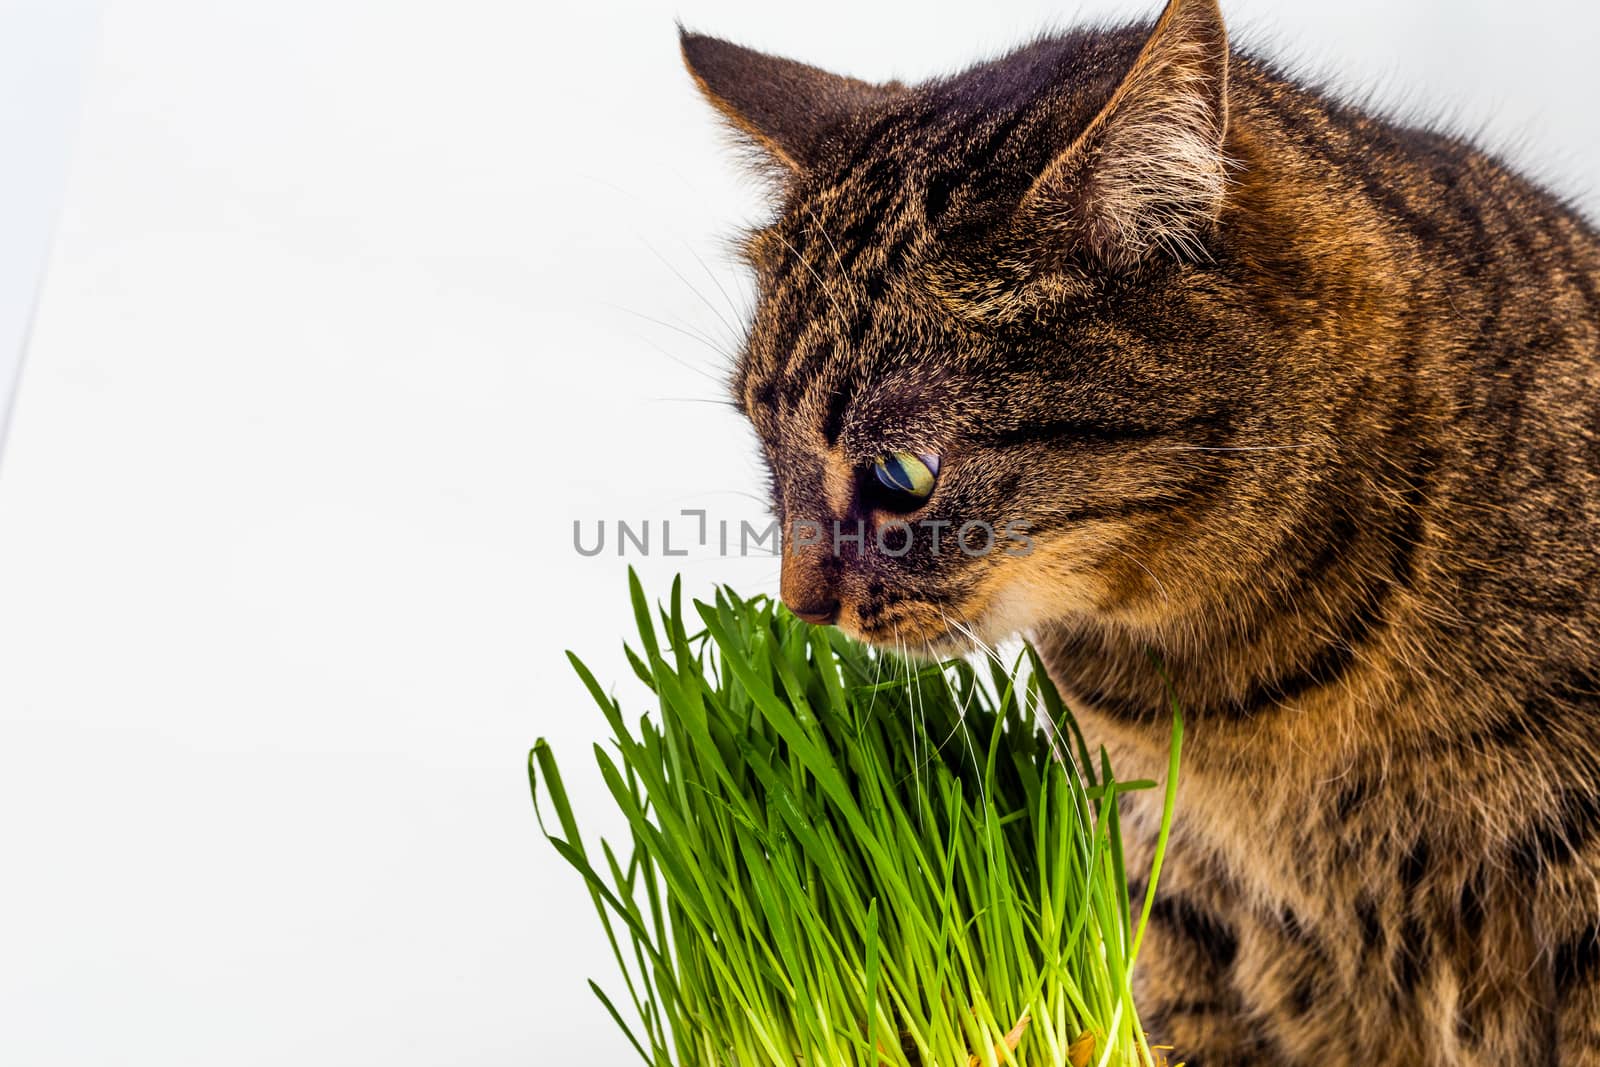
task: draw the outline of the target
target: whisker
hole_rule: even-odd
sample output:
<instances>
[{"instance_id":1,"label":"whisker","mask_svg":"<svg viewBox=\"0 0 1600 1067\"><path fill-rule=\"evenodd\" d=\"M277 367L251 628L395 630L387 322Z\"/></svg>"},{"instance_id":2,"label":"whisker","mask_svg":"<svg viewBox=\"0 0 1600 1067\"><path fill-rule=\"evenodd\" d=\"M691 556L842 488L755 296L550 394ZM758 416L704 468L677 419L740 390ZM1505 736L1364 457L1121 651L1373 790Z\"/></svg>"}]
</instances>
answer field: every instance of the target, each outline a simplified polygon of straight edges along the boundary
<instances>
[{"instance_id":1,"label":"whisker","mask_svg":"<svg viewBox=\"0 0 1600 1067\"><path fill-rule=\"evenodd\" d=\"M960 632L980 650L986 654L990 660L1004 671L1008 670L995 648L982 640L971 627L956 619L952 619L940 608L940 613L948 627L952 627Z\"/></svg>"},{"instance_id":2,"label":"whisker","mask_svg":"<svg viewBox=\"0 0 1600 1067\"><path fill-rule=\"evenodd\" d=\"M980 796L984 809L988 809L986 787L983 780L983 766L978 757L977 751L965 719L972 697L970 690L957 713L958 725L964 736L973 764L975 777L978 783ZM939 609L941 617L945 619L947 627L952 623L941 607Z\"/></svg>"},{"instance_id":3,"label":"whisker","mask_svg":"<svg viewBox=\"0 0 1600 1067\"><path fill-rule=\"evenodd\" d=\"M848 319L835 297L831 288L811 264L794 247L787 239L779 235L779 239L785 246L808 271L821 287L842 323Z\"/></svg>"},{"instance_id":4,"label":"whisker","mask_svg":"<svg viewBox=\"0 0 1600 1067\"><path fill-rule=\"evenodd\" d=\"M874 650L873 658L874 662L874 671L871 694L866 718L870 719L874 711L878 696L878 684L881 679L881 675L884 656L881 651Z\"/></svg>"},{"instance_id":5,"label":"whisker","mask_svg":"<svg viewBox=\"0 0 1600 1067\"><path fill-rule=\"evenodd\" d=\"M771 503L770 499L744 490L725 488L695 490L683 499L691 499L710 496L722 496L729 495L743 497L759 505L763 510L763 514L771 514L767 510Z\"/></svg>"},{"instance_id":6,"label":"whisker","mask_svg":"<svg viewBox=\"0 0 1600 1067\"><path fill-rule=\"evenodd\" d=\"M723 358L731 362L734 354L721 346L715 339L692 328L673 323L620 305L605 303L607 307L639 318L665 328L672 330L706 345Z\"/></svg>"},{"instance_id":7,"label":"whisker","mask_svg":"<svg viewBox=\"0 0 1600 1067\"><path fill-rule=\"evenodd\" d=\"M576 177L592 182L620 195L649 214L652 225L658 225L665 210L665 204L659 199L647 198L635 190L616 183L611 177L590 172L577 172ZM701 264L720 291L723 287L690 243L675 230L671 233ZM689 192L709 204L709 200L702 191L690 183L685 175L675 168L671 168L672 172ZM648 245L641 229L635 226L633 235ZM742 316L732 300L727 299L736 319ZM723 296L728 297L724 289Z\"/></svg>"},{"instance_id":8,"label":"whisker","mask_svg":"<svg viewBox=\"0 0 1600 1067\"><path fill-rule=\"evenodd\" d=\"M909 706L914 721L925 730L925 720L919 716L916 685L903 638L896 623L894 629L896 640L900 650L900 663L905 671ZM919 830L925 832L926 828L924 811L925 805L922 789L921 765L917 756L919 728L912 728L913 759L912 772L917 799Z\"/></svg>"},{"instance_id":9,"label":"whisker","mask_svg":"<svg viewBox=\"0 0 1600 1067\"><path fill-rule=\"evenodd\" d=\"M1152 447L1150 451L1178 451L1217 452L1225 453L1232 452L1265 452L1310 449L1324 446L1325 442L1312 442L1297 444L1252 446L1219 446L1181 445Z\"/></svg>"},{"instance_id":10,"label":"whisker","mask_svg":"<svg viewBox=\"0 0 1600 1067\"><path fill-rule=\"evenodd\" d=\"M686 276L643 236L639 234L639 239L652 254L708 308L731 334L737 335L738 331L734 326L702 291L690 281Z\"/></svg>"},{"instance_id":11,"label":"whisker","mask_svg":"<svg viewBox=\"0 0 1600 1067\"><path fill-rule=\"evenodd\" d=\"M1151 569L1131 553L1124 549L1115 546L1111 546L1116 553L1132 562L1147 574L1155 584L1162 597L1163 601L1170 603L1170 598L1164 585Z\"/></svg>"},{"instance_id":12,"label":"whisker","mask_svg":"<svg viewBox=\"0 0 1600 1067\"><path fill-rule=\"evenodd\" d=\"M828 245L841 276L845 275L846 271L836 245L811 207L807 205L806 210L814 225L817 232L821 234Z\"/></svg>"},{"instance_id":13,"label":"whisker","mask_svg":"<svg viewBox=\"0 0 1600 1067\"><path fill-rule=\"evenodd\" d=\"M732 400L701 397L652 397L647 401L651 403L694 403L711 405L726 408L733 411L738 412L739 406Z\"/></svg>"},{"instance_id":14,"label":"whisker","mask_svg":"<svg viewBox=\"0 0 1600 1067\"><path fill-rule=\"evenodd\" d=\"M1024 707L1043 728L1058 761L1064 762L1071 755L1064 751L1060 739L1060 725L1052 720L1039 700L1030 698L1029 690L1025 687L1019 690L1019 698ZM947 624L955 628L971 641L1005 674L1011 675L1012 671L1000 656L996 648L982 641L970 627L945 615Z\"/></svg>"},{"instance_id":15,"label":"whisker","mask_svg":"<svg viewBox=\"0 0 1600 1067\"><path fill-rule=\"evenodd\" d=\"M731 312L735 323L742 323L747 314L739 307L705 259L686 240L681 243L695 260L723 297Z\"/></svg>"},{"instance_id":16,"label":"whisker","mask_svg":"<svg viewBox=\"0 0 1600 1067\"><path fill-rule=\"evenodd\" d=\"M696 365L672 352L652 339L636 334L636 338L673 362L717 385L721 389L725 390L727 386L726 381L711 373L704 368Z\"/></svg>"}]
</instances>

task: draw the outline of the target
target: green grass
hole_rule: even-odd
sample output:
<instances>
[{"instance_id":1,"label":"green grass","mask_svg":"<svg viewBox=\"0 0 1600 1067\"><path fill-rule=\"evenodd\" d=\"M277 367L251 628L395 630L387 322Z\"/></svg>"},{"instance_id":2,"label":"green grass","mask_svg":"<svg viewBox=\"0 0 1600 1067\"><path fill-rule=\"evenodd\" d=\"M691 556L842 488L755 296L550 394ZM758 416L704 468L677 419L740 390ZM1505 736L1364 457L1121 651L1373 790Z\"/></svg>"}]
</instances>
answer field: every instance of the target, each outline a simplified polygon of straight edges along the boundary
<instances>
[{"instance_id":1,"label":"green grass","mask_svg":"<svg viewBox=\"0 0 1600 1067\"><path fill-rule=\"evenodd\" d=\"M1115 797L1154 782L1117 782L1103 753L1091 753L1030 648L1015 665L913 664L800 622L765 597L745 600L726 590L686 615L677 583L666 606L652 610L635 577L630 586L640 642L628 660L658 699L654 711L633 722L576 656L568 655L611 728L611 744L594 746L600 772L630 831L623 848L585 846L553 753L541 738L529 758L539 824L552 845L586 881L621 977L612 994L589 984L651 1067L789 1067L1137 1064L1158 1062L1141 1029L1129 984L1170 821L1182 728L1176 708L1163 825L1142 916L1131 917ZM1039 715L1058 724L1052 735L1035 727Z\"/></svg>"}]
</instances>

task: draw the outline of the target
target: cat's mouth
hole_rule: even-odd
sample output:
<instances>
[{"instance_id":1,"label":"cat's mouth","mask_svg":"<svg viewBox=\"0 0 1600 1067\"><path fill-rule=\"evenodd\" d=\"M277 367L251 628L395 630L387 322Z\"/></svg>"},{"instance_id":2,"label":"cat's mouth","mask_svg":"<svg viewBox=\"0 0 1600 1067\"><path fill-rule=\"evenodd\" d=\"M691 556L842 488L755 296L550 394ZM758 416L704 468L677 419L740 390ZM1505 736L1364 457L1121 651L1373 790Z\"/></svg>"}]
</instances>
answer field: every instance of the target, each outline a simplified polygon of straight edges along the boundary
<instances>
[{"instance_id":1,"label":"cat's mouth","mask_svg":"<svg viewBox=\"0 0 1600 1067\"><path fill-rule=\"evenodd\" d=\"M992 655L997 646L1016 635L1029 633L1052 617L1092 610L1097 585L1073 568L1052 568L1053 585L1062 595L1047 603L1036 594L1036 584L1012 571L997 573L975 584L956 603L927 601L910 596L881 603L851 603L848 599L842 604L836 624L848 635L888 651L923 659L946 659L978 652Z\"/></svg>"},{"instance_id":2,"label":"cat's mouth","mask_svg":"<svg viewBox=\"0 0 1600 1067\"><path fill-rule=\"evenodd\" d=\"M980 625L950 614L936 605L907 600L885 607L862 610L846 605L837 623L840 629L850 636L884 650L920 659L948 659L985 647L989 642Z\"/></svg>"}]
</instances>

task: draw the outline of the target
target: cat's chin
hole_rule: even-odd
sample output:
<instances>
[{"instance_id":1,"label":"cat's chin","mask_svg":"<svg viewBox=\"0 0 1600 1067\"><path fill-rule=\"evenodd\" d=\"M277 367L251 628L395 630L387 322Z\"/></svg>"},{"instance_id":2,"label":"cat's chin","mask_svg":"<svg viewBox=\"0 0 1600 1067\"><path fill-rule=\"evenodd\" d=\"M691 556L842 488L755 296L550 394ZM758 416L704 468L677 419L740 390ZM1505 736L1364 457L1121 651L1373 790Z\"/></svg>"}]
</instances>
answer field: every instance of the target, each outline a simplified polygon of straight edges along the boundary
<instances>
[{"instance_id":1,"label":"cat's chin","mask_svg":"<svg viewBox=\"0 0 1600 1067\"><path fill-rule=\"evenodd\" d=\"M946 635L913 647L908 647L904 650L909 658L933 662L959 658L979 650L981 646L971 639L961 635Z\"/></svg>"},{"instance_id":2,"label":"cat's chin","mask_svg":"<svg viewBox=\"0 0 1600 1067\"><path fill-rule=\"evenodd\" d=\"M883 651L916 660L932 662L961 657L985 647L964 627L955 627L919 632L908 632L890 627L865 628L843 624L839 628L849 636Z\"/></svg>"},{"instance_id":3,"label":"cat's chin","mask_svg":"<svg viewBox=\"0 0 1600 1067\"><path fill-rule=\"evenodd\" d=\"M977 646L965 638L942 636L931 640L905 641L890 639L861 639L879 651L891 653L902 658L924 662L938 662L963 656L975 650Z\"/></svg>"},{"instance_id":4,"label":"cat's chin","mask_svg":"<svg viewBox=\"0 0 1600 1067\"><path fill-rule=\"evenodd\" d=\"M858 607L847 603L837 622L839 629L850 637L887 652L922 661L937 661L963 657L975 652L992 653L993 647L1022 629L1033 620L1027 611L995 613L993 598L987 596L965 605L956 615L939 606L909 599L899 602L889 610L864 612Z\"/></svg>"}]
</instances>

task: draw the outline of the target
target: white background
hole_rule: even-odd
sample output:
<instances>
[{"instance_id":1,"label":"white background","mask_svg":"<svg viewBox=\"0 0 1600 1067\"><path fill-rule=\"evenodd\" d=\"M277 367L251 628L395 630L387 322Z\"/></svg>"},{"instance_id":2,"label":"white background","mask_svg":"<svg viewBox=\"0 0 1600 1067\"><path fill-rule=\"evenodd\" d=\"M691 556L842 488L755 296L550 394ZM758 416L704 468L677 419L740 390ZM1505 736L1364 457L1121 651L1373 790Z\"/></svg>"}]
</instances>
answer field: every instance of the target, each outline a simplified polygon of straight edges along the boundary
<instances>
[{"instance_id":1,"label":"white background","mask_svg":"<svg viewBox=\"0 0 1600 1067\"><path fill-rule=\"evenodd\" d=\"M44 264L62 196L72 134L75 130L85 66L92 51L99 0L0 0L0 145L4 145L5 165L0 168L0 448L4 441L9 405L36 304Z\"/></svg>"},{"instance_id":2,"label":"white background","mask_svg":"<svg viewBox=\"0 0 1600 1067\"><path fill-rule=\"evenodd\" d=\"M576 556L570 525L704 508L733 521L762 514L750 438L717 400L732 300L747 299L723 241L760 206L677 64L673 19L871 78L941 73L1079 13L1028 0L614 3L109 0L84 89L84 115L0 488L0 1064L624 1064L630 1054L583 982L611 975L584 891L535 833L522 760L536 735L552 737L581 796L597 800L587 748L602 726L562 661L568 646L620 681L625 560ZM1226 2L1236 30L1348 85L1477 128L1592 209L1599 166L1595 8L1574 2ZM43 59L28 70L41 151L10 146L6 206L35 229L56 196L87 21L49 32L14 3L1 9L0 40ZM717 581L769 589L775 566L700 553L641 562L655 590L680 568L695 592ZM3 248L5 300L27 303L43 237ZM1152 14L1155 2L1088 8Z\"/></svg>"}]
</instances>

